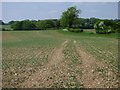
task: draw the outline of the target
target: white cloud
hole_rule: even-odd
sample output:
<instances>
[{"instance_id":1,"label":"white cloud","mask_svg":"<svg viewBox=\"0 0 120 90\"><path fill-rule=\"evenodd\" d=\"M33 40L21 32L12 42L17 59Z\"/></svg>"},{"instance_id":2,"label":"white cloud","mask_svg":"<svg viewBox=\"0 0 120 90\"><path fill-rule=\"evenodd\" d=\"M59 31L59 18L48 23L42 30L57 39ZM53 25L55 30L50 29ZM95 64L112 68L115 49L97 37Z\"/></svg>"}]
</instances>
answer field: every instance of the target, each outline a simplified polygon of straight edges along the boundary
<instances>
[{"instance_id":1,"label":"white cloud","mask_svg":"<svg viewBox=\"0 0 120 90\"><path fill-rule=\"evenodd\" d=\"M119 2L119 0L0 0L3 2Z\"/></svg>"}]
</instances>

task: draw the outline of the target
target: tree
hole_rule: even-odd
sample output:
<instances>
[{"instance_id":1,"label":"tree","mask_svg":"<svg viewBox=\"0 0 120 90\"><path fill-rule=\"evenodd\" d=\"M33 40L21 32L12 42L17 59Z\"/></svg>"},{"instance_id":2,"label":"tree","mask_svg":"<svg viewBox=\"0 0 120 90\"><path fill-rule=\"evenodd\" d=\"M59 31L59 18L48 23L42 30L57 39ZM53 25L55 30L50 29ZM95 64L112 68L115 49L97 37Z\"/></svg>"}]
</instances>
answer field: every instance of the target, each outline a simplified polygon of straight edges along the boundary
<instances>
[{"instance_id":1,"label":"tree","mask_svg":"<svg viewBox=\"0 0 120 90\"><path fill-rule=\"evenodd\" d=\"M13 28L15 30L31 30L36 29L36 26L34 22L29 20L25 20L21 21L15 21L15 22L11 24L11 28Z\"/></svg>"},{"instance_id":2,"label":"tree","mask_svg":"<svg viewBox=\"0 0 120 90\"><path fill-rule=\"evenodd\" d=\"M120 28L119 30L120 24L119 20L118 22L115 22L114 24L114 28L115 32L116 32L120 33Z\"/></svg>"},{"instance_id":3,"label":"tree","mask_svg":"<svg viewBox=\"0 0 120 90\"><path fill-rule=\"evenodd\" d=\"M40 20L36 23L36 27L39 29L41 29L46 30L47 28L47 22L44 20Z\"/></svg>"},{"instance_id":4,"label":"tree","mask_svg":"<svg viewBox=\"0 0 120 90\"><path fill-rule=\"evenodd\" d=\"M22 29L21 25L22 27L22 22L18 21L17 21L11 25L11 29L12 28L15 30L21 30Z\"/></svg>"},{"instance_id":5,"label":"tree","mask_svg":"<svg viewBox=\"0 0 120 90\"><path fill-rule=\"evenodd\" d=\"M53 20L45 20L46 22L46 27L49 28L53 28L54 27L54 23Z\"/></svg>"},{"instance_id":6,"label":"tree","mask_svg":"<svg viewBox=\"0 0 120 90\"><path fill-rule=\"evenodd\" d=\"M15 23L15 21L11 21L7 23L10 25L13 25L11 24Z\"/></svg>"},{"instance_id":7,"label":"tree","mask_svg":"<svg viewBox=\"0 0 120 90\"><path fill-rule=\"evenodd\" d=\"M96 33L101 34L108 34L114 32L113 25L113 23L112 22L108 20L103 20L105 21L101 20L103 21L98 21L94 26L94 27L96 31Z\"/></svg>"},{"instance_id":8,"label":"tree","mask_svg":"<svg viewBox=\"0 0 120 90\"><path fill-rule=\"evenodd\" d=\"M4 25L5 24L1 19L0 21L0 25Z\"/></svg>"},{"instance_id":9,"label":"tree","mask_svg":"<svg viewBox=\"0 0 120 90\"><path fill-rule=\"evenodd\" d=\"M22 22L22 26L21 26L23 30L32 30L36 28L36 26L32 21L28 20L23 20L25 21L20 21Z\"/></svg>"},{"instance_id":10,"label":"tree","mask_svg":"<svg viewBox=\"0 0 120 90\"><path fill-rule=\"evenodd\" d=\"M75 6L68 8L66 12L65 10L62 14L60 21L61 26L66 27L67 27L71 28L75 26L77 22L75 21L77 20L80 13L80 10L77 10Z\"/></svg>"},{"instance_id":11,"label":"tree","mask_svg":"<svg viewBox=\"0 0 120 90\"><path fill-rule=\"evenodd\" d=\"M54 22L54 27L52 28L59 28L60 26L60 20L56 19L51 20Z\"/></svg>"}]
</instances>

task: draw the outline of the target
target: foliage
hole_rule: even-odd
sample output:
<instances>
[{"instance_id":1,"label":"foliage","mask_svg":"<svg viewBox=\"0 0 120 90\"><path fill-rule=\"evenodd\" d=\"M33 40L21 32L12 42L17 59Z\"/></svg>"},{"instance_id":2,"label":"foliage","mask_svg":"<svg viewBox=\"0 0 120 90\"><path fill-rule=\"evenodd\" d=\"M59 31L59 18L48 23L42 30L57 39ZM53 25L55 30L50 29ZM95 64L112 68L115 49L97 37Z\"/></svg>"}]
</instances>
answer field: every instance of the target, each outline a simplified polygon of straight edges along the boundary
<instances>
[{"instance_id":1,"label":"foliage","mask_svg":"<svg viewBox=\"0 0 120 90\"><path fill-rule=\"evenodd\" d=\"M101 20L97 21L95 25L94 26L94 27L96 31L96 33L103 34L116 33L120 32L119 31L120 24L119 20L112 20L104 19L106 20Z\"/></svg>"},{"instance_id":2,"label":"foliage","mask_svg":"<svg viewBox=\"0 0 120 90\"><path fill-rule=\"evenodd\" d=\"M115 32L118 32L119 34L120 30L119 27L120 29L120 21L116 21L114 24L113 29L114 27Z\"/></svg>"},{"instance_id":3,"label":"foliage","mask_svg":"<svg viewBox=\"0 0 120 90\"><path fill-rule=\"evenodd\" d=\"M31 20L16 21L11 21L10 20L9 25L11 25L11 29L12 28L15 30L37 30L35 29L41 30L45 30L49 28L59 28L60 26L60 21L56 19L49 19L47 20L39 20L37 21L33 20L29 21Z\"/></svg>"},{"instance_id":4,"label":"foliage","mask_svg":"<svg viewBox=\"0 0 120 90\"><path fill-rule=\"evenodd\" d=\"M69 31L72 32L77 32L75 33L83 32L83 29L76 29L70 28Z\"/></svg>"},{"instance_id":5,"label":"foliage","mask_svg":"<svg viewBox=\"0 0 120 90\"><path fill-rule=\"evenodd\" d=\"M49 19L45 20L37 20L39 21L31 20L15 21L10 21L8 24L2 25L2 30L32 30L30 29L34 30L32 29L36 30L49 29L57 29L61 28L60 23L62 22L58 19ZM83 18L79 18L75 20L76 24L77 25L73 25L73 29L79 29L77 28L82 29L94 29L97 24L101 22L99 21L103 21L105 25L104 29L105 27L107 30L106 29L106 33L109 28L110 30L110 26L113 33L114 32L119 32L120 23L119 20L115 19L116 20L106 20L108 19L104 20L95 18L85 18L87 19ZM11 26L11 28L3 27L5 26ZM95 31L98 33L100 30ZM69 27L65 27L68 29L69 29Z\"/></svg>"},{"instance_id":6,"label":"foliage","mask_svg":"<svg viewBox=\"0 0 120 90\"><path fill-rule=\"evenodd\" d=\"M15 30L32 30L36 28L35 24L31 21L29 20L26 20L22 21L17 21L10 26Z\"/></svg>"},{"instance_id":7,"label":"foliage","mask_svg":"<svg viewBox=\"0 0 120 90\"><path fill-rule=\"evenodd\" d=\"M15 21L11 21L7 23L10 25L12 24L15 23Z\"/></svg>"},{"instance_id":8,"label":"foliage","mask_svg":"<svg viewBox=\"0 0 120 90\"><path fill-rule=\"evenodd\" d=\"M96 33L101 34L111 33L112 31L112 27L107 25L109 25L109 23L108 22L102 21L98 21L94 26L94 27L96 31Z\"/></svg>"},{"instance_id":9,"label":"foliage","mask_svg":"<svg viewBox=\"0 0 120 90\"><path fill-rule=\"evenodd\" d=\"M64 27L69 27L70 28L75 27L76 23L77 18L78 20L78 15L80 12L80 10L77 10L75 6L73 7L71 7L66 10L68 11L64 11L62 14L60 21L61 26Z\"/></svg>"},{"instance_id":10,"label":"foliage","mask_svg":"<svg viewBox=\"0 0 120 90\"><path fill-rule=\"evenodd\" d=\"M0 29L3 31L9 31L14 30L9 26L11 25L0 25Z\"/></svg>"},{"instance_id":11,"label":"foliage","mask_svg":"<svg viewBox=\"0 0 120 90\"><path fill-rule=\"evenodd\" d=\"M33 30L36 28L36 27L34 23L28 20L25 20L21 22L22 24L22 29L25 30L30 30L28 29Z\"/></svg>"},{"instance_id":12,"label":"foliage","mask_svg":"<svg viewBox=\"0 0 120 90\"><path fill-rule=\"evenodd\" d=\"M39 20L36 24L37 29L46 30L48 28L52 28L57 27L57 22L52 20Z\"/></svg>"},{"instance_id":13,"label":"foliage","mask_svg":"<svg viewBox=\"0 0 120 90\"><path fill-rule=\"evenodd\" d=\"M39 20L36 24L36 26L38 29L42 29L45 30L47 28L46 23L47 25L46 21L42 20L40 22Z\"/></svg>"},{"instance_id":14,"label":"foliage","mask_svg":"<svg viewBox=\"0 0 120 90\"><path fill-rule=\"evenodd\" d=\"M1 19L0 21L0 25L4 25L4 23Z\"/></svg>"}]
</instances>

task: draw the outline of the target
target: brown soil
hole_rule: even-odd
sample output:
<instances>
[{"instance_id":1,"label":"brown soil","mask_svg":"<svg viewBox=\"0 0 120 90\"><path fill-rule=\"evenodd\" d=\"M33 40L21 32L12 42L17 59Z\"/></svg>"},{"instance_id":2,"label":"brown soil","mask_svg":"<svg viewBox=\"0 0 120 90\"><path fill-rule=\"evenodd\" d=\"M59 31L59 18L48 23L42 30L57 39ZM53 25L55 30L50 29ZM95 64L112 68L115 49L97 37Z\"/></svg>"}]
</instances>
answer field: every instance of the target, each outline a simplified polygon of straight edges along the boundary
<instances>
[{"instance_id":1,"label":"brown soil","mask_svg":"<svg viewBox=\"0 0 120 90\"><path fill-rule=\"evenodd\" d=\"M79 55L79 59L82 60L82 63L75 66L71 68L69 68L70 61L69 60L65 60L64 56L63 51L65 48L68 42L68 40L67 40L60 45L60 46L55 48L51 53L48 58L48 62L41 68L31 76L24 82L19 85L19 87L29 88L33 87L42 88L62 88L74 88L74 85L75 84L81 84L86 88L117 88L118 86L118 82L116 78L116 75L113 73L108 64L102 61L97 60L85 50L82 46L78 45L77 41L74 41L74 44L76 48L76 50ZM82 73L81 74L77 74L76 71L76 69L81 69L78 71L82 71ZM76 79L75 81L71 78L73 78L74 75ZM73 86L69 86L72 85L73 85Z\"/></svg>"},{"instance_id":2,"label":"brown soil","mask_svg":"<svg viewBox=\"0 0 120 90\"><path fill-rule=\"evenodd\" d=\"M22 87L30 87L28 88L33 87L37 87L42 88L46 87L48 88L54 86L55 83L57 83L57 79L58 79L56 74L59 74L59 77L61 72L59 72L61 71L57 72L57 69L61 68L58 66L61 66L64 70L64 66L65 62L63 65L61 64L64 58L63 58L64 56L62 52L66 45L67 41L67 40L63 43L62 44L62 45L57 48L54 49L49 56L48 63L45 65L38 71L31 76L30 75L29 79L24 82L19 86Z\"/></svg>"},{"instance_id":3,"label":"brown soil","mask_svg":"<svg viewBox=\"0 0 120 90\"><path fill-rule=\"evenodd\" d=\"M75 40L74 43L76 47L76 49L81 58L82 62L81 66L82 72L82 78L83 84L85 88L110 88L108 87L115 88L113 87L117 88L118 87L117 85L117 81L116 76L111 70L109 66L109 64L108 66L105 62L97 60L91 55L86 52L83 48L84 47L82 47L79 45L78 44Z\"/></svg>"}]
</instances>

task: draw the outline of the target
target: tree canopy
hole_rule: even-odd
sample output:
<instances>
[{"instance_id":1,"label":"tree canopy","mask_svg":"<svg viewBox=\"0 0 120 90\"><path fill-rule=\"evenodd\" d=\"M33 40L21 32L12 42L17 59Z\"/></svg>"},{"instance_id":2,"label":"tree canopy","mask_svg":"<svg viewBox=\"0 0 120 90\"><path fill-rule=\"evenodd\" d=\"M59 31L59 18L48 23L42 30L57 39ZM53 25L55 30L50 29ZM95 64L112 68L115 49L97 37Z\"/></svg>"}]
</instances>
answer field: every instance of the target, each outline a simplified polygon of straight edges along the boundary
<instances>
[{"instance_id":1,"label":"tree canopy","mask_svg":"<svg viewBox=\"0 0 120 90\"><path fill-rule=\"evenodd\" d=\"M76 9L76 7L74 6L69 8L68 8L66 12L65 10L62 14L60 21L61 26L65 27L69 27L70 28L75 27L77 22L76 22L81 11Z\"/></svg>"},{"instance_id":2,"label":"tree canopy","mask_svg":"<svg viewBox=\"0 0 120 90\"><path fill-rule=\"evenodd\" d=\"M35 23L29 20L25 20L23 21L17 21L13 23L12 23L11 27L15 30L32 30L36 28L36 27Z\"/></svg>"},{"instance_id":3,"label":"tree canopy","mask_svg":"<svg viewBox=\"0 0 120 90\"><path fill-rule=\"evenodd\" d=\"M98 21L97 21L95 25L94 26L94 27L96 31L96 33L101 34L113 33L118 32L119 29L118 28L120 25L118 22L111 20L100 20Z\"/></svg>"}]
</instances>

